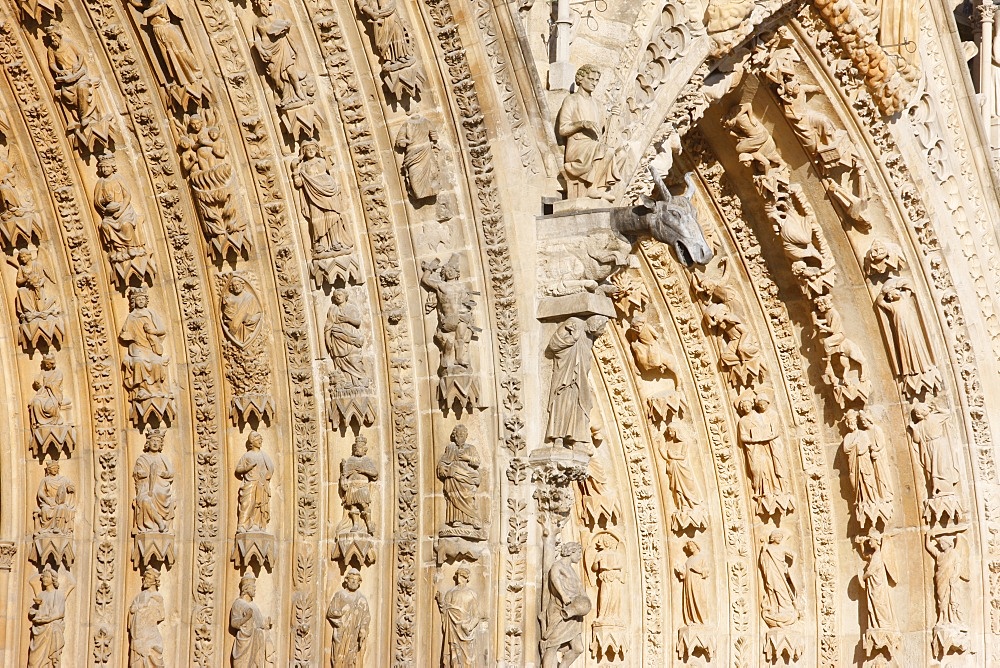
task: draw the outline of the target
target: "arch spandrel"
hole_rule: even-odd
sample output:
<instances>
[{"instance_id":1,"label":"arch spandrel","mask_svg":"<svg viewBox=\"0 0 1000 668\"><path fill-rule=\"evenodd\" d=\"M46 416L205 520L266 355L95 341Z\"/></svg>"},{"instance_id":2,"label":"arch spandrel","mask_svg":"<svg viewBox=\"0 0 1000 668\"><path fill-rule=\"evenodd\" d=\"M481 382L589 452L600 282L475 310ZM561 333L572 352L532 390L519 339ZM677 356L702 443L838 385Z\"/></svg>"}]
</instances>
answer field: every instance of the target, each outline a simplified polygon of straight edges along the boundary
<instances>
[{"instance_id":1,"label":"arch spandrel","mask_svg":"<svg viewBox=\"0 0 1000 668\"><path fill-rule=\"evenodd\" d=\"M855 2L837 3L513 3L261 1L19 2L0 11L4 96L2 184L3 388L12 399L0 414L10 434L0 458L0 575L6 586L4 663L32 665L63 641L62 665L136 665L161 653L167 665L852 665L993 665L996 475L990 398L996 393L995 200L983 108L974 105L949 7L884 0L878 20ZM597 138L580 143L559 112L593 122ZM586 62L600 73L591 99L573 78ZM584 147L575 168L563 170L565 143ZM53 298L60 312L27 309ZM38 229L15 201L23 194ZM54 455L62 469L42 479Z\"/></svg>"}]
</instances>

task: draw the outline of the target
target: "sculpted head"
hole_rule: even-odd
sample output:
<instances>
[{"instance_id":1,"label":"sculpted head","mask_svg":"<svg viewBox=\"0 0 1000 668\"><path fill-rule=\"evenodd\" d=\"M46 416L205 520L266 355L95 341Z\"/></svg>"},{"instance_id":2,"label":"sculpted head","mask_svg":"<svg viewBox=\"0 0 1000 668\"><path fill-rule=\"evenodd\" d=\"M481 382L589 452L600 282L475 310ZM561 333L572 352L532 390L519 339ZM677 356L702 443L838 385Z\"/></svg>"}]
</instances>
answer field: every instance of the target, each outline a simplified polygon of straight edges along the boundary
<instances>
[{"instance_id":1,"label":"sculpted head","mask_svg":"<svg viewBox=\"0 0 1000 668\"><path fill-rule=\"evenodd\" d=\"M110 176L116 172L116 163L114 154L105 151L98 159L97 166L98 175L103 178Z\"/></svg>"},{"instance_id":2,"label":"sculpted head","mask_svg":"<svg viewBox=\"0 0 1000 668\"><path fill-rule=\"evenodd\" d=\"M459 279L460 273L458 263L458 254L452 256L450 260L441 268L441 277L446 281L455 281Z\"/></svg>"},{"instance_id":3,"label":"sculpted head","mask_svg":"<svg viewBox=\"0 0 1000 668\"><path fill-rule=\"evenodd\" d=\"M134 288L131 288L128 293L128 298L130 311L147 308L148 304L148 293L146 289L142 287L138 287Z\"/></svg>"},{"instance_id":4,"label":"sculpted head","mask_svg":"<svg viewBox=\"0 0 1000 668\"><path fill-rule=\"evenodd\" d=\"M742 415L746 415L750 413L753 408L754 404L753 398L749 396L746 396L739 399L737 403L737 411Z\"/></svg>"},{"instance_id":5,"label":"sculpted head","mask_svg":"<svg viewBox=\"0 0 1000 668\"><path fill-rule=\"evenodd\" d=\"M778 545L782 543L784 538L783 532L779 529L775 529L769 534L768 538L768 542L772 544Z\"/></svg>"},{"instance_id":6,"label":"sculpted head","mask_svg":"<svg viewBox=\"0 0 1000 668\"><path fill-rule=\"evenodd\" d=\"M190 133L195 134L199 133L204 126L204 122L199 114L192 114L188 120L188 129Z\"/></svg>"},{"instance_id":7,"label":"sculpted head","mask_svg":"<svg viewBox=\"0 0 1000 668\"><path fill-rule=\"evenodd\" d=\"M361 584L362 580L360 571L356 568L351 567L346 571L344 581L344 588L352 592L357 591Z\"/></svg>"},{"instance_id":8,"label":"sculpted head","mask_svg":"<svg viewBox=\"0 0 1000 668\"><path fill-rule=\"evenodd\" d=\"M756 395L754 402L754 406L757 411L762 413L766 411L769 406L770 406L771 400L768 394L764 392L761 392Z\"/></svg>"},{"instance_id":9,"label":"sculpted head","mask_svg":"<svg viewBox=\"0 0 1000 668\"><path fill-rule=\"evenodd\" d=\"M358 434L352 446L352 455L355 457L362 457L366 455L367 449L367 439L363 434Z\"/></svg>"},{"instance_id":10,"label":"sculpted head","mask_svg":"<svg viewBox=\"0 0 1000 668\"><path fill-rule=\"evenodd\" d=\"M869 411L865 410L858 411L857 420L858 426L863 429L866 429L870 427L874 424L874 420Z\"/></svg>"},{"instance_id":11,"label":"sculpted head","mask_svg":"<svg viewBox=\"0 0 1000 668\"><path fill-rule=\"evenodd\" d=\"M238 295L242 293L246 288L246 281L238 276L231 276L228 287L231 294Z\"/></svg>"},{"instance_id":12,"label":"sculpted head","mask_svg":"<svg viewBox=\"0 0 1000 668\"><path fill-rule=\"evenodd\" d=\"M306 140L301 146L301 152L304 160L309 160L315 158L319 153L319 147L318 143L312 140Z\"/></svg>"},{"instance_id":13,"label":"sculpted head","mask_svg":"<svg viewBox=\"0 0 1000 668\"><path fill-rule=\"evenodd\" d=\"M41 370L48 371L54 369L56 365L54 356L50 352L43 355L41 362Z\"/></svg>"},{"instance_id":14,"label":"sculpted head","mask_svg":"<svg viewBox=\"0 0 1000 668\"><path fill-rule=\"evenodd\" d=\"M254 430L250 432L247 441L247 446L248 450L260 450L262 443L262 437L260 433Z\"/></svg>"},{"instance_id":15,"label":"sculpted head","mask_svg":"<svg viewBox=\"0 0 1000 668\"><path fill-rule=\"evenodd\" d=\"M470 579L471 573L469 569L465 567L459 567L456 571L454 576L454 580L457 585L463 585L468 583Z\"/></svg>"},{"instance_id":16,"label":"sculpted head","mask_svg":"<svg viewBox=\"0 0 1000 668\"><path fill-rule=\"evenodd\" d=\"M871 246L868 253L870 261L876 263L881 262L888 258L889 254L888 248L882 239L876 239Z\"/></svg>"},{"instance_id":17,"label":"sculpted head","mask_svg":"<svg viewBox=\"0 0 1000 668\"><path fill-rule=\"evenodd\" d=\"M698 220L697 213L692 202L695 186L692 172L685 174L686 192L681 195L672 196L662 176L654 166L650 165L649 170L661 198L657 200L644 196L642 209L649 212L640 214L646 228L653 238L672 247L678 259L685 266L706 265L714 255L714 250L706 238Z\"/></svg>"},{"instance_id":18,"label":"sculpted head","mask_svg":"<svg viewBox=\"0 0 1000 668\"><path fill-rule=\"evenodd\" d=\"M160 582L160 572L155 568L150 567L145 570L142 575L142 581L143 589L158 589Z\"/></svg>"},{"instance_id":19,"label":"sculpted head","mask_svg":"<svg viewBox=\"0 0 1000 668\"><path fill-rule=\"evenodd\" d=\"M464 444L468 437L468 428L461 424L459 424L454 427L450 438L453 443L460 446Z\"/></svg>"},{"instance_id":20,"label":"sculpted head","mask_svg":"<svg viewBox=\"0 0 1000 668\"><path fill-rule=\"evenodd\" d=\"M51 24L45 28L45 33L49 40L50 45L55 49L59 49L64 37L64 30L59 24Z\"/></svg>"},{"instance_id":21,"label":"sculpted head","mask_svg":"<svg viewBox=\"0 0 1000 668\"><path fill-rule=\"evenodd\" d=\"M684 545L684 552L689 556L693 556L700 552L700 547L696 542L692 540L687 540Z\"/></svg>"},{"instance_id":22,"label":"sculpted head","mask_svg":"<svg viewBox=\"0 0 1000 668\"><path fill-rule=\"evenodd\" d=\"M343 288L338 288L333 291L332 296L332 300L334 304L340 306L348 302L348 292Z\"/></svg>"},{"instance_id":23,"label":"sculpted head","mask_svg":"<svg viewBox=\"0 0 1000 668\"><path fill-rule=\"evenodd\" d=\"M154 429L147 433L144 451L157 453L162 451L163 447L165 432L161 429Z\"/></svg>"},{"instance_id":24,"label":"sculpted head","mask_svg":"<svg viewBox=\"0 0 1000 668\"><path fill-rule=\"evenodd\" d=\"M23 266L29 264L33 258L33 252L29 249L25 248L18 251L17 256L18 263Z\"/></svg>"},{"instance_id":25,"label":"sculpted head","mask_svg":"<svg viewBox=\"0 0 1000 668\"><path fill-rule=\"evenodd\" d=\"M46 565L40 575L40 581L44 590L58 589L58 576L55 570L52 569L51 566Z\"/></svg>"},{"instance_id":26,"label":"sculpted head","mask_svg":"<svg viewBox=\"0 0 1000 668\"><path fill-rule=\"evenodd\" d=\"M575 79L576 86L588 92L592 92L596 87L601 75L599 70L596 65L590 64L584 64L576 70Z\"/></svg>"},{"instance_id":27,"label":"sculpted head","mask_svg":"<svg viewBox=\"0 0 1000 668\"><path fill-rule=\"evenodd\" d=\"M240 596L246 596L253 598L256 593L256 578L252 571L248 571L241 579L239 585Z\"/></svg>"},{"instance_id":28,"label":"sculpted head","mask_svg":"<svg viewBox=\"0 0 1000 668\"><path fill-rule=\"evenodd\" d=\"M560 556L568 559L573 563L578 562L582 557L583 550L582 549L582 545L578 542L568 542L562 544L560 548Z\"/></svg>"},{"instance_id":29,"label":"sculpted head","mask_svg":"<svg viewBox=\"0 0 1000 668\"><path fill-rule=\"evenodd\" d=\"M44 472L46 476L55 476L59 474L60 469L58 461L54 460L49 460L44 466Z\"/></svg>"},{"instance_id":30,"label":"sculpted head","mask_svg":"<svg viewBox=\"0 0 1000 668\"><path fill-rule=\"evenodd\" d=\"M916 404L912 410L912 416L914 420L918 422L923 420L931 414L931 408L928 404L920 402Z\"/></svg>"}]
</instances>

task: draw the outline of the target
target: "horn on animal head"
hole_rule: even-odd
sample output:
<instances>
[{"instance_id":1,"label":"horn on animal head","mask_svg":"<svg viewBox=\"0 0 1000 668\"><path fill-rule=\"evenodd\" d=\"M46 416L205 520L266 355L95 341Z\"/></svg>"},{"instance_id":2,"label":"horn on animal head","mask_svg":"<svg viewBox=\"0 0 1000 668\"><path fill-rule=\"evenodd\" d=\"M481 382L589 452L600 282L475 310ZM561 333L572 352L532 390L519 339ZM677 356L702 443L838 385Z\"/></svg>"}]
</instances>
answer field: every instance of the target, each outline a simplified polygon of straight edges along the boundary
<instances>
[{"instance_id":1,"label":"horn on animal head","mask_svg":"<svg viewBox=\"0 0 1000 668\"><path fill-rule=\"evenodd\" d=\"M683 197L686 199L691 200L694 194L695 190L694 175L693 171L685 173L684 180L686 185L686 189Z\"/></svg>"},{"instance_id":2,"label":"horn on animal head","mask_svg":"<svg viewBox=\"0 0 1000 668\"><path fill-rule=\"evenodd\" d=\"M651 164L650 164L648 168L654 182L660 191L661 197L666 200L670 198L670 193L666 186L663 177L657 168Z\"/></svg>"}]
</instances>

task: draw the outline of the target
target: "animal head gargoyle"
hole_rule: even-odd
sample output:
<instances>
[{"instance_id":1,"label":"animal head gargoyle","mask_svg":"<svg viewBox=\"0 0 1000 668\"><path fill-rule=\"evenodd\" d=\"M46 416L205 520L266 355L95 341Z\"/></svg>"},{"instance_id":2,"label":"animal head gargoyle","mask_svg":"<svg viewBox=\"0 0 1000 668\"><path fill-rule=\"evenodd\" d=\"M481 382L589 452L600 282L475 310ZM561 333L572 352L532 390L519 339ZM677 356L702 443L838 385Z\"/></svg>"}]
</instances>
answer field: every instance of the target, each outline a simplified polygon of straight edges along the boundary
<instances>
[{"instance_id":1,"label":"animal head gargoyle","mask_svg":"<svg viewBox=\"0 0 1000 668\"><path fill-rule=\"evenodd\" d=\"M685 176L686 190L683 195L675 196L671 194L658 170L650 164L649 170L662 198L657 200L644 196L640 206L615 210L612 220L614 228L622 234L648 234L658 241L672 246L679 261L686 266L709 263L713 256L713 251L697 221L697 215L691 200L694 192L693 174L688 172Z\"/></svg>"}]
</instances>

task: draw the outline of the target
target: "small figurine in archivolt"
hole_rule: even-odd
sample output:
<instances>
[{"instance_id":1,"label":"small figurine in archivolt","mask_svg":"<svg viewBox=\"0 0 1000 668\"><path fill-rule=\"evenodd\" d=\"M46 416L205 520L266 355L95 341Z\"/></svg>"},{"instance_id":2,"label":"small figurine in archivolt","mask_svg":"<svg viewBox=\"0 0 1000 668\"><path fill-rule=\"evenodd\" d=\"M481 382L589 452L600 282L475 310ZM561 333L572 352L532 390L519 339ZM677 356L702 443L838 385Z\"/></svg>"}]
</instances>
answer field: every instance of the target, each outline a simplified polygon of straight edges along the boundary
<instances>
[{"instance_id":1,"label":"small figurine in archivolt","mask_svg":"<svg viewBox=\"0 0 1000 668\"><path fill-rule=\"evenodd\" d=\"M130 311L119 333L119 340L126 348L122 363L124 382L131 403L130 418L135 425L154 419L161 422L173 419L175 414L174 400L167 388L167 373L169 360L163 345L166 332L162 317L149 306L149 296L146 288L131 288L128 293Z\"/></svg>"},{"instance_id":2,"label":"small figurine in archivolt","mask_svg":"<svg viewBox=\"0 0 1000 668\"><path fill-rule=\"evenodd\" d=\"M394 148L403 154L402 171L410 196L414 201L430 200L436 197L441 188L439 176L438 139L437 129L430 120L418 114L410 115L394 137Z\"/></svg>"},{"instance_id":3,"label":"small figurine in archivolt","mask_svg":"<svg viewBox=\"0 0 1000 668\"><path fill-rule=\"evenodd\" d=\"M79 47L68 35L64 27L53 22L44 29L48 38L47 57L48 67L54 83L56 97L62 105L67 134L76 149L93 153L110 148L118 137L112 126L113 115L106 112L97 92L102 83L100 79L90 75L84 55Z\"/></svg>"},{"instance_id":4,"label":"small figurine in archivolt","mask_svg":"<svg viewBox=\"0 0 1000 668\"><path fill-rule=\"evenodd\" d=\"M358 14L369 27L373 41L373 50L381 64L381 74L384 84L397 102L402 103L409 98L418 98L427 81L423 68L416 54L408 23L400 13L400 4L395 0L355 0Z\"/></svg>"},{"instance_id":5,"label":"small figurine in archivolt","mask_svg":"<svg viewBox=\"0 0 1000 668\"><path fill-rule=\"evenodd\" d=\"M352 454L341 461L339 483L344 515L335 530L335 540L331 558L342 560L344 564L356 563L360 566L371 565L375 560L377 553L371 527L372 486L379 478L378 468L374 460L367 455L367 437L358 433L352 447Z\"/></svg>"},{"instance_id":6,"label":"small figurine in archivolt","mask_svg":"<svg viewBox=\"0 0 1000 668\"><path fill-rule=\"evenodd\" d=\"M800 598L802 587L795 574L797 555L784 544L785 534L781 529L773 529L758 553L758 566L761 579L761 616L767 627L765 636L764 655L770 663L775 664L783 657L786 663L798 660L804 650L803 640L797 627L802 615Z\"/></svg>"},{"instance_id":7,"label":"small figurine in archivolt","mask_svg":"<svg viewBox=\"0 0 1000 668\"><path fill-rule=\"evenodd\" d=\"M433 339L440 351L438 396L444 409L454 405L463 406L468 410L478 407L480 388L478 375L472 367L471 342L480 330L474 325L473 310L476 304L474 297L480 293L468 290L460 281L459 256L455 253L447 263L442 265L438 259L422 263L421 285L429 292L425 312L435 311L437 315L437 325Z\"/></svg>"},{"instance_id":8,"label":"small figurine in archivolt","mask_svg":"<svg viewBox=\"0 0 1000 668\"><path fill-rule=\"evenodd\" d=\"M41 566L50 560L56 564L62 561L68 568L73 565L75 558L72 542L76 507L76 486L70 479L60 473L59 461L51 460L44 463L44 475L37 488L36 501L37 509L33 512L34 526L33 539L28 558Z\"/></svg>"},{"instance_id":9,"label":"small figurine in archivolt","mask_svg":"<svg viewBox=\"0 0 1000 668\"><path fill-rule=\"evenodd\" d=\"M221 324L225 339L223 350L226 361L226 375L232 394L230 402L230 417L235 426L241 421L255 424L272 418L275 408L274 401L270 391L270 363L265 344L266 328L262 303L258 293L246 274L232 272L219 275L221 285L220 306Z\"/></svg>"},{"instance_id":10,"label":"small figurine in archivolt","mask_svg":"<svg viewBox=\"0 0 1000 668\"><path fill-rule=\"evenodd\" d=\"M44 354L41 361L41 374L31 383L35 393L28 405L29 420L31 428L31 450L33 455L38 457L49 451L57 452L63 451L70 456L75 448L76 436L76 428L67 418L65 414L70 406L69 400L65 398L63 390L64 374L56 366L55 357L51 354Z\"/></svg>"},{"instance_id":11,"label":"small figurine in archivolt","mask_svg":"<svg viewBox=\"0 0 1000 668\"><path fill-rule=\"evenodd\" d=\"M927 534L924 545L935 561L933 580L933 590L936 607L936 622L933 629L932 652L939 661L949 654L963 654L972 651L972 642L967 616L969 612L968 603L973 600L970 589L970 549L966 538L960 533L948 533L936 535Z\"/></svg>"},{"instance_id":12,"label":"small figurine in archivolt","mask_svg":"<svg viewBox=\"0 0 1000 668\"><path fill-rule=\"evenodd\" d=\"M268 631L274 626L271 617L264 616L255 602L257 581L252 571L248 571L241 579L239 585L239 596L232 604L229 617L229 624L235 636L230 656L233 668L273 668L275 664L274 649Z\"/></svg>"},{"instance_id":13,"label":"small figurine in archivolt","mask_svg":"<svg viewBox=\"0 0 1000 668\"><path fill-rule=\"evenodd\" d=\"M360 668L365 665L366 640L368 636L371 617L369 605L365 596L359 590L362 582L360 570L352 567L346 571L341 589L333 596L326 613L326 618L333 627L330 668Z\"/></svg>"},{"instance_id":14,"label":"small figurine in archivolt","mask_svg":"<svg viewBox=\"0 0 1000 668\"><path fill-rule=\"evenodd\" d=\"M436 467L436 474L442 483L445 502L445 523L439 530L435 545L439 564L446 560L461 556L475 560L482 552L481 542L487 538L480 502L479 494L482 483L481 458L477 447L468 441L468 430L465 425L459 424L452 431L449 442Z\"/></svg>"},{"instance_id":15,"label":"small figurine in archivolt","mask_svg":"<svg viewBox=\"0 0 1000 668\"><path fill-rule=\"evenodd\" d=\"M547 350L553 361L548 403L548 419L545 437L555 447L575 448L577 444L590 444L592 439L590 412L593 407L593 391L589 376L592 363L592 349L595 341L601 334L608 320L606 316L594 315L587 319L574 316L560 324L550 339Z\"/></svg>"},{"instance_id":16,"label":"small figurine in archivolt","mask_svg":"<svg viewBox=\"0 0 1000 668\"><path fill-rule=\"evenodd\" d=\"M889 546L888 537L875 532L870 535L856 538L857 547L865 564L857 577L865 593L865 609L867 626L861 641L867 657L874 660L870 665L889 665L888 661L899 648L902 637L893 610L891 599L892 587L898 584L898 573ZM887 662L881 664L875 660L879 655Z\"/></svg>"},{"instance_id":17,"label":"small figurine in archivolt","mask_svg":"<svg viewBox=\"0 0 1000 668\"><path fill-rule=\"evenodd\" d=\"M682 583L681 612L682 625L678 628L676 650L677 658L686 662L692 657L700 654L710 661L715 649L715 634L708 626L712 594L708 579L711 573L711 564L697 542L689 540L684 543L683 551L687 557L683 564L674 568L674 575Z\"/></svg>"},{"instance_id":18,"label":"small figurine in archivolt","mask_svg":"<svg viewBox=\"0 0 1000 668\"><path fill-rule=\"evenodd\" d=\"M135 486L135 496L133 502L133 515L132 532L134 540L132 560L135 567L161 563L168 567L175 561L174 546L174 536L172 526L176 510L176 496L173 489L175 471L171 462L163 453L165 430L155 429L147 434L143 453L139 455L133 467L132 475Z\"/></svg>"},{"instance_id":19,"label":"small figurine in archivolt","mask_svg":"<svg viewBox=\"0 0 1000 668\"><path fill-rule=\"evenodd\" d=\"M291 164L292 184L299 190L298 203L301 214L308 221L312 247L312 277L317 284L342 282L363 283L364 279L357 260L354 241L343 212L345 203L333 163L324 153L318 142L308 139L301 142L299 158Z\"/></svg>"},{"instance_id":20,"label":"small figurine in archivolt","mask_svg":"<svg viewBox=\"0 0 1000 668\"><path fill-rule=\"evenodd\" d=\"M331 427L345 429L353 422L359 425L370 426L375 422L375 400L372 383L362 357L365 338L362 328L363 321L361 311L358 306L349 302L349 292L342 287L333 291L324 329L324 339L332 364L328 387L329 406L328 415Z\"/></svg>"},{"instance_id":21,"label":"small figurine in archivolt","mask_svg":"<svg viewBox=\"0 0 1000 668\"><path fill-rule=\"evenodd\" d=\"M962 472L960 455L949 438L946 425L949 415L934 404L918 402L911 408L911 419L908 427L910 438L924 473L926 497L923 504L923 519L931 525L938 522L945 526L950 520L953 524L965 521L966 513L961 486Z\"/></svg>"},{"instance_id":22,"label":"small figurine in archivolt","mask_svg":"<svg viewBox=\"0 0 1000 668\"><path fill-rule=\"evenodd\" d=\"M597 587L597 612L592 627L590 649L593 659L612 661L616 658L624 659L628 645L624 621L622 616L625 590L625 576L626 564L621 539L613 532L601 531L593 537L584 555L584 568L591 586Z\"/></svg>"},{"instance_id":23,"label":"small figurine in archivolt","mask_svg":"<svg viewBox=\"0 0 1000 668\"><path fill-rule=\"evenodd\" d=\"M132 188L126 184L118 172L114 153L104 153L99 158L97 164L98 179L93 192L93 205L101 217L100 228L101 238L113 270L115 284L120 287L141 283L151 284L156 274L156 266L143 241L143 219L132 204Z\"/></svg>"},{"instance_id":24,"label":"small figurine in archivolt","mask_svg":"<svg viewBox=\"0 0 1000 668\"><path fill-rule=\"evenodd\" d=\"M591 612L592 603L586 592L576 566L581 561L583 550L579 542L561 544L559 556L545 574L541 596L539 647L542 668L569 668L584 651L584 618Z\"/></svg>"},{"instance_id":25,"label":"small figurine in archivolt","mask_svg":"<svg viewBox=\"0 0 1000 668\"><path fill-rule=\"evenodd\" d=\"M38 256L40 251L29 248L21 248L15 257L17 262L15 312L18 319L18 341L24 351L36 350L40 345L50 349L54 346L61 345L65 331L65 318L52 290L55 281L50 273L49 263Z\"/></svg>"},{"instance_id":26,"label":"small figurine in archivolt","mask_svg":"<svg viewBox=\"0 0 1000 668\"><path fill-rule=\"evenodd\" d=\"M58 668L61 664L61 659L65 644L66 615L67 599L74 589L76 582L70 572L59 573L50 566L46 565L39 574L33 576L28 580L34 595L27 616L30 623L30 639L26 666L30 668Z\"/></svg>"},{"instance_id":27,"label":"small figurine in archivolt","mask_svg":"<svg viewBox=\"0 0 1000 668\"><path fill-rule=\"evenodd\" d=\"M142 588L132 601L128 609L127 628L129 639L129 668L155 668L164 666L164 643L159 626L166 618L164 599L159 591L160 581L160 571L154 567L147 567L142 573Z\"/></svg>"},{"instance_id":28,"label":"small figurine in archivolt","mask_svg":"<svg viewBox=\"0 0 1000 668\"><path fill-rule=\"evenodd\" d=\"M10 146L0 142L0 237L9 250L34 243L39 244L46 237L38 215L34 207L30 193L19 186L19 179L15 167L15 162ZM5 136L2 130L2 121L0 121L0 137Z\"/></svg>"},{"instance_id":29,"label":"small figurine in archivolt","mask_svg":"<svg viewBox=\"0 0 1000 668\"><path fill-rule=\"evenodd\" d=\"M441 668L468 668L484 665L481 654L478 650L480 625L487 620L480 612L478 595L473 587L469 585L471 571L463 566L455 570L454 580L455 585L443 593L435 592L435 598L442 620L442 641Z\"/></svg>"},{"instance_id":30,"label":"small figurine in archivolt","mask_svg":"<svg viewBox=\"0 0 1000 668\"><path fill-rule=\"evenodd\" d=\"M745 450L756 513L764 518L790 514L794 509L794 495L791 488L788 465L779 437L780 426L776 412L770 406L770 396L762 392L754 396L747 393L738 400L737 409L740 416L737 427L739 443Z\"/></svg>"},{"instance_id":31,"label":"small figurine in archivolt","mask_svg":"<svg viewBox=\"0 0 1000 668\"><path fill-rule=\"evenodd\" d=\"M943 386L941 375L931 352L912 284L907 278L893 277L884 283L876 300L884 335L891 348L890 356L895 374L906 395L912 398L918 397L925 391L935 395Z\"/></svg>"},{"instance_id":32,"label":"small figurine in archivolt","mask_svg":"<svg viewBox=\"0 0 1000 668\"><path fill-rule=\"evenodd\" d=\"M258 432L252 430L246 441L246 451L237 462L234 473L240 484L237 500L237 528L230 558L242 569L255 559L261 565L271 567L274 559L274 536L268 532L271 493L270 482L276 469L273 460L262 450L263 438Z\"/></svg>"},{"instance_id":33,"label":"small figurine in archivolt","mask_svg":"<svg viewBox=\"0 0 1000 668\"><path fill-rule=\"evenodd\" d=\"M889 460L889 450L887 440L884 433L867 410L848 410L843 423L848 431L843 440L843 451L847 455L851 484L854 491L854 516L861 528L874 527L884 529L892 517L894 496L891 475L892 466Z\"/></svg>"}]
</instances>

